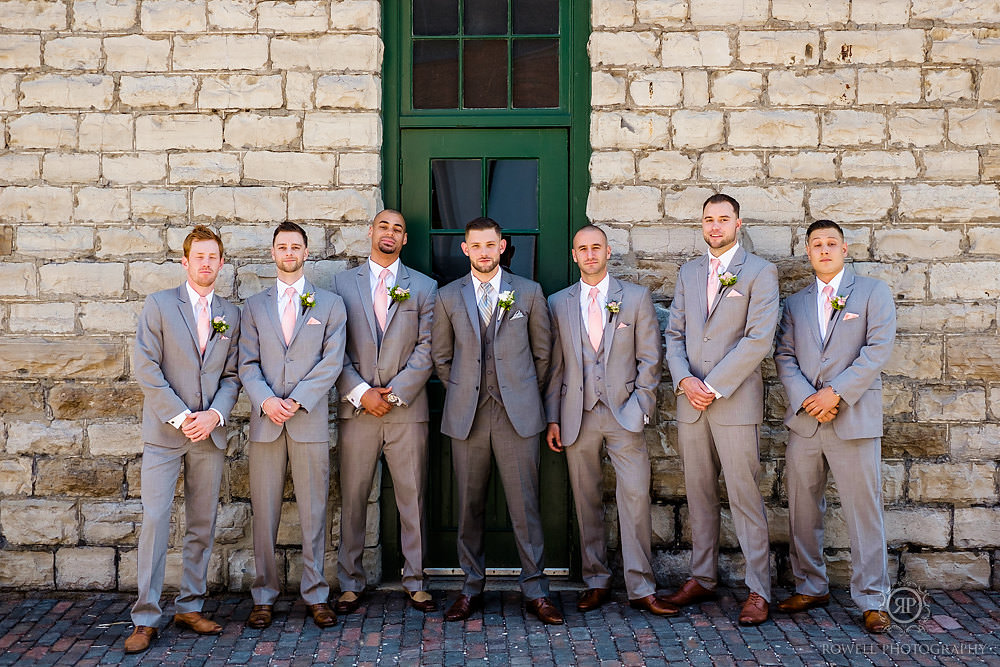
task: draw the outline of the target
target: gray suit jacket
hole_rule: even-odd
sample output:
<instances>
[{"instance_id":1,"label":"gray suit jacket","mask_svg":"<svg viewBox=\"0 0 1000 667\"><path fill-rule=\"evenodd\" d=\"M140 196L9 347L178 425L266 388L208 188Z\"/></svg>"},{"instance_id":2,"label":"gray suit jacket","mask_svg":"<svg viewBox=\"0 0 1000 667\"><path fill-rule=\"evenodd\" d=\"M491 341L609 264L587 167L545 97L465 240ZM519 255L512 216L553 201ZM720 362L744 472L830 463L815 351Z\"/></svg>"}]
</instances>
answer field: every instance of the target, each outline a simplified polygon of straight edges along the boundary
<instances>
[{"instance_id":1,"label":"gray suit jacket","mask_svg":"<svg viewBox=\"0 0 1000 667\"><path fill-rule=\"evenodd\" d=\"M760 424L763 418L763 386L760 365L771 349L780 312L777 271L775 266L740 247L727 270L738 277L734 285L722 288L707 317L706 290L709 266L707 254L685 264L681 267L665 333L667 362L675 393L682 378L694 376L710 385L723 396L712 402L707 411L717 423L729 425ZM677 401L677 420L692 424L702 415L685 399Z\"/></svg>"},{"instance_id":2,"label":"gray suit jacket","mask_svg":"<svg viewBox=\"0 0 1000 667\"><path fill-rule=\"evenodd\" d=\"M337 382L338 393L342 398L363 382L375 387L392 387L394 393L404 401L406 407L394 407L382 420L394 423L425 422L429 419L426 384L433 370L431 355L431 331L436 291L436 282L423 274L400 264L396 283L399 288L410 290L410 298L400 302L390 302L381 347L378 346L377 325L374 315L370 282L370 271L367 260L359 267L338 273L334 279L334 288L344 301L348 315L346 356L343 370ZM355 410L345 405L338 413L342 419L352 418Z\"/></svg>"},{"instance_id":3,"label":"gray suit jacket","mask_svg":"<svg viewBox=\"0 0 1000 667\"><path fill-rule=\"evenodd\" d=\"M144 396L142 434L144 442L167 447L179 447L188 441L183 433L166 422L189 409L194 412L215 408L227 422L236 401L240 385L237 373L237 344L240 334L240 310L216 294L212 301L212 317L223 316L231 328L224 333L211 332L203 357L199 350L197 327L186 286L182 284L177 288L164 290L148 295L138 321L134 360L135 374ZM217 428L210 433L214 444L222 450L226 447L225 429Z\"/></svg>"},{"instance_id":4,"label":"gray suit jacket","mask_svg":"<svg viewBox=\"0 0 1000 667\"><path fill-rule=\"evenodd\" d=\"M500 312L498 305L494 344L497 379L506 412L516 432L525 439L539 433L546 427L541 392L549 367L551 348L550 317L541 285L503 270L500 291L514 290L515 302L509 310ZM481 366L481 324L472 277L469 273L440 289L436 300L432 332L432 354L436 371L446 389L441 429L442 433L456 439L467 439L475 416L480 392Z\"/></svg>"},{"instance_id":5,"label":"gray suit jacket","mask_svg":"<svg viewBox=\"0 0 1000 667\"><path fill-rule=\"evenodd\" d=\"M327 442L329 437L328 412L329 392L340 374L344 360L346 315L342 299L334 293L317 288L307 280L304 290L315 293L316 305L310 308L301 307L289 346L285 344L277 310L277 294L275 285L247 299L243 312L243 331L240 342L239 374L252 405L250 427L250 441L271 442L281 434L282 426L273 423L261 410L262 403L269 397L290 398L302 405L299 411L284 424L291 438L300 442Z\"/></svg>"},{"instance_id":6,"label":"gray suit jacket","mask_svg":"<svg viewBox=\"0 0 1000 667\"><path fill-rule=\"evenodd\" d=\"M638 434L653 416L656 404L656 391L661 375L662 352L659 327L649 289L610 277L607 300L620 302L619 313L608 313L604 330L605 393L618 423L627 430ZM551 370L546 392L545 403L548 422L559 423L562 442L566 445L574 443L579 435L583 412L583 327L580 303L580 281L548 298L553 324L553 346Z\"/></svg>"},{"instance_id":7,"label":"gray suit jacket","mask_svg":"<svg viewBox=\"0 0 1000 667\"><path fill-rule=\"evenodd\" d=\"M838 414L831 423L840 439L879 438L883 433L881 372L891 355L895 336L896 316L894 303L888 286L880 280L855 275L851 268L846 268L838 293L847 297L844 309L834 311L825 339L821 339L817 311L817 288L815 280L806 288L787 298L774 357L779 376L789 400L784 424L803 437L812 437L820 424L802 408L802 401L819 389L830 385L842 399Z\"/></svg>"}]
</instances>

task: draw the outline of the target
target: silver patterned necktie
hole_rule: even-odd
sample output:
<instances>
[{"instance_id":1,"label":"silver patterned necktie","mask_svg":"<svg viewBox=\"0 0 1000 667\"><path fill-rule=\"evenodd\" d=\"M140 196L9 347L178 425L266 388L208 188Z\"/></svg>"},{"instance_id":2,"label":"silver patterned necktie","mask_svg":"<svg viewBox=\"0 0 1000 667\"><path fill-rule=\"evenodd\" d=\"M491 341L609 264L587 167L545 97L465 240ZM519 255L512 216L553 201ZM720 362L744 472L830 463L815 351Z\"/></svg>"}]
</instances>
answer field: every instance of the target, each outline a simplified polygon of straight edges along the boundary
<instances>
[{"instance_id":1,"label":"silver patterned necktie","mask_svg":"<svg viewBox=\"0 0 1000 667\"><path fill-rule=\"evenodd\" d=\"M492 295L492 284L487 282L481 284L481 297L478 303L478 306L483 323L488 324L492 315L493 310Z\"/></svg>"}]
</instances>

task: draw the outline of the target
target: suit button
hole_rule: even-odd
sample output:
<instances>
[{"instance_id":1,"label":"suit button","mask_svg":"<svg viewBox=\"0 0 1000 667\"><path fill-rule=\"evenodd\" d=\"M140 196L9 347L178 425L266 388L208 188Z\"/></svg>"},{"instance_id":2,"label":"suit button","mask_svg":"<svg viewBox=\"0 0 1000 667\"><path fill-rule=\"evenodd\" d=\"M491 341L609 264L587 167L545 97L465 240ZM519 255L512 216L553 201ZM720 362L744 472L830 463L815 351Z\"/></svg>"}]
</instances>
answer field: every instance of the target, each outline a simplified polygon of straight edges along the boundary
<instances>
[{"instance_id":1,"label":"suit button","mask_svg":"<svg viewBox=\"0 0 1000 667\"><path fill-rule=\"evenodd\" d=\"M703 340L703 342L708 342L709 340L709 338L708 337L704 337Z\"/></svg>"}]
</instances>

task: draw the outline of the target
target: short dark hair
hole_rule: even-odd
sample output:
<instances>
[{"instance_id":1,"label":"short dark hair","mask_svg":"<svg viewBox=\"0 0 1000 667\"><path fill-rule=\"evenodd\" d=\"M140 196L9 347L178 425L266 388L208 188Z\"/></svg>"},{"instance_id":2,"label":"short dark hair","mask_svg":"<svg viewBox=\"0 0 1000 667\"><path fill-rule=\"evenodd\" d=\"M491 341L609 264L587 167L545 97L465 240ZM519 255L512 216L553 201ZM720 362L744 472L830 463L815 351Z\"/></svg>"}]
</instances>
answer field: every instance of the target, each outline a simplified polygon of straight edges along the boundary
<instances>
[{"instance_id":1,"label":"short dark hair","mask_svg":"<svg viewBox=\"0 0 1000 667\"><path fill-rule=\"evenodd\" d=\"M465 227L465 236L468 237L469 232L475 230L495 230L498 235L502 238L503 235L501 226L493 219L486 217L478 217L468 222Z\"/></svg>"},{"instance_id":2,"label":"short dark hair","mask_svg":"<svg viewBox=\"0 0 1000 667\"><path fill-rule=\"evenodd\" d=\"M823 229L835 229L843 241L845 238L843 230L840 225L833 221L828 219L820 219L822 220L817 220L810 224L806 233L806 238L807 242L813 232Z\"/></svg>"},{"instance_id":3,"label":"short dark hair","mask_svg":"<svg viewBox=\"0 0 1000 667\"><path fill-rule=\"evenodd\" d=\"M308 240L306 232L300 225L290 221L284 221L279 223L275 229L272 238L272 246L278 234L282 232L297 232L302 236L303 244L307 249L308 245Z\"/></svg>"},{"instance_id":4,"label":"short dark hair","mask_svg":"<svg viewBox=\"0 0 1000 667\"><path fill-rule=\"evenodd\" d=\"M727 203L731 205L738 219L740 216L740 204L736 199L728 195L721 193L716 193L706 199L702 206L703 214L706 207L710 204L714 204Z\"/></svg>"},{"instance_id":5,"label":"short dark hair","mask_svg":"<svg viewBox=\"0 0 1000 667\"><path fill-rule=\"evenodd\" d=\"M575 239L577 235L581 232L586 231L596 231L600 233L603 237L606 243L608 242L608 238L606 232L598 226L590 223L582 226L574 232L573 237L571 241L571 245L575 243Z\"/></svg>"},{"instance_id":6,"label":"short dark hair","mask_svg":"<svg viewBox=\"0 0 1000 667\"><path fill-rule=\"evenodd\" d=\"M371 223L369 223L373 225L383 214L388 214L397 216L403 222L404 232L406 228L406 222L405 218L401 212L395 209L385 208L378 212L372 219Z\"/></svg>"},{"instance_id":7,"label":"short dark hair","mask_svg":"<svg viewBox=\"0 0 1000 667\"><path fill-rule=\"evenodd\" d=\"M203 225L197 225L192 230L185 238L183 242L183 255L185 258L189 257L191 247L194 241L216 241L218 245L220 258L224 255L224 251L223 242L220 236L213 230Z\"/></svg>"}]
</instances>

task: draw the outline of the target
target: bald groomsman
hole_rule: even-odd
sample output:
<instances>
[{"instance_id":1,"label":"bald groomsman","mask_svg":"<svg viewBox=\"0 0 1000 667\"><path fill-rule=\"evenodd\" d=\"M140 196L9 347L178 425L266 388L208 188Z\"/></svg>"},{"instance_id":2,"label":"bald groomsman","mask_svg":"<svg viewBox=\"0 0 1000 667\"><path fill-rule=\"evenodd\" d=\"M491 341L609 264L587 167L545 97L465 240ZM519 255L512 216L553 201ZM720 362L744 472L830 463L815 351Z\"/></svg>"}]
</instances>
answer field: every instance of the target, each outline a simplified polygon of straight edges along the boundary
<instances>
[{"instance_id":1,"label":"bald groomsman","mask_svg":"<svg viewBox=\"0 0 1000 667\"><path fill-rule=\"evenodd\" d=\"M848 250L841 227L831 220L818 220L809 226L806 237L807 253L817 280L786 300L775 356L778 373L789 400L785 420L789 430L785 476L789 498L791 563L797 592L777 605L779 611L793 613L828 604L829 590L823 552L823 521L828 473L833 472L850 537L852 566L851 596L862 611L864 625L870 633L886 632L891 621L883 609L890 590L882 509L880 440L883 432L881 372L891 355L895 334L895 306L888 286L880 280L855 275L844 263Z\"/></svg>"},{"instance_id":2,"label":"bald groomsman","mask_svg":"<svg viewBox=\"0 0 1000 667\"><path fill-rule=\"evenodd\" d=\"M185 528L182 577L175 607L174 623L202 634L221 634L221 625L201 615L207 587L207 571L213 545L221 477L225 462L226 434L223 427L235 403L239 389L237 362L240 310L214 293L215 280L224 262L222 238L205 226L197 226L184 238L182 263L188 280L179 287L157 292L147 298L138 322L135 353L135 374L144 396L142 434L144 442L141 475L143 519L138 546L138 597L131 614L135 629L124 642L125 653L142 653L156 636L170 528L171 507L179 474L184 467Z\"/></svg>"},{"instance_id":3,"label":"bald groomsman","mask_svg":"<svg viewBox=\"0 0 1000 667\"><path fill-rule=\"evenodd\" d=\"M742 249L736 238L742 224L738 202L724 193L710 196L703 205L702 228L709 253L681 266L666 332L667 362L677 399L678 436L683 462L692 536L691 579L665 600L679 607L715 597L720 529L720 499L718 481L720 470L724 476L735 529L746 563L746 583L750 591L737 620L743 625L757 625L768 618L770 596L769 539L764 504L759 487L759 427L763 418L763 386L760 365L771 349L779 315L779 292L776 266Z\"/></svg>"},{"instance_id":4,"label":"bald groomsman","mask_svg":"<svg viewBox=\"0 0 1000 667\"><path fill-rule=\"evenodd\" d=\"M271 252L278 273L275 284L248 299L243 309L244 327L240 343L240 376L251 403L249 465L256 575L252 587L254 605L246 625L261 629L271 625L273 605L281 589L274 549L277 536L287 468L291 469L302 534L302 569L300 592L316 625L329 628L337 619L328 603L329 586L324 576L324 560L327 542L327 504L329 488L329 437L328 408L329 394L343 367L345 344L345 310L341 297L316 287L303 276L303 266L308 255L306 231L293 222L281 222L274 231Z\"/></svg>"},{"instance_id":5,"label":"bald groomsman","mask_svg":"<svg viewBox=\"0 0 1000 667\"><path fill-rule=\"evenodd\" d=\"M571 253L580 270L581 280L548 298L553 321L552 366L545 399L548 422L547 445L557 453L565 450L581 540L583 578L588 587L578 598L577 609L584 612L599 608L609 598L611 574L607 559L602 491L602 455L605 450L614 465L625 582L630 605L658 615L676 615L680 610L658 599L651 561L650 462L642 431L656 409L656 390L660 381L662 356L659 327L649 289L610 277L606 269L611 253L604 230L588 224L575 233Z\"/></svg>"},{"instance_id":6,"label":"bald groomsman","mask_svg":"<svg viewBox=\"0 0 1000 667\"><path fill-rule=\"evenodd\" d=\"M452 439L452 454L459 495L458 555L466 578L461 593L446 613L445 621L464 620L482 606L485 581L485 505L492 458L497 462L521 563L520 585L528 610L545 623L562 624L562 614L548 598L548 581L543 571L543 536L539 508L539 433L546 427L541 390L548 373L551 348L549 311L539 284L499 269L499 260L506 247L499 224L488 218L477 218L466 225L463 251L470 259L471 273L441 288L436 302L432 334L432 352L437 374L447 389L440 431Z\"/></svg>"},{"instance_id":7,"label":"bald groomsman","mask_svg":"<svg viewBox=\"0 0 1000 667\"><path fill-rule=\"evenodd\" d=\"M423 572L424 528L424 496L427 470L428 402L425 386L433 370L431 355L431 327L437 286L430 278L402 264L398 256L407 241L405 218L396 210L384 210L376 215L367 232L371 241L371 257L359 267L337 274L333 288L343 298L348 314L346 360L336 387L344 402L339 411L339 445L342 510L338 576L342 592L334 608L337 613L351 613L359 609L366 584L362 561L366 531L366 514L378 459L384 454L391 476L400 519L404 565L402 581L412 607L423 612L433 612L437 607L425 587Z\"/></svg>"}]
</instances>

